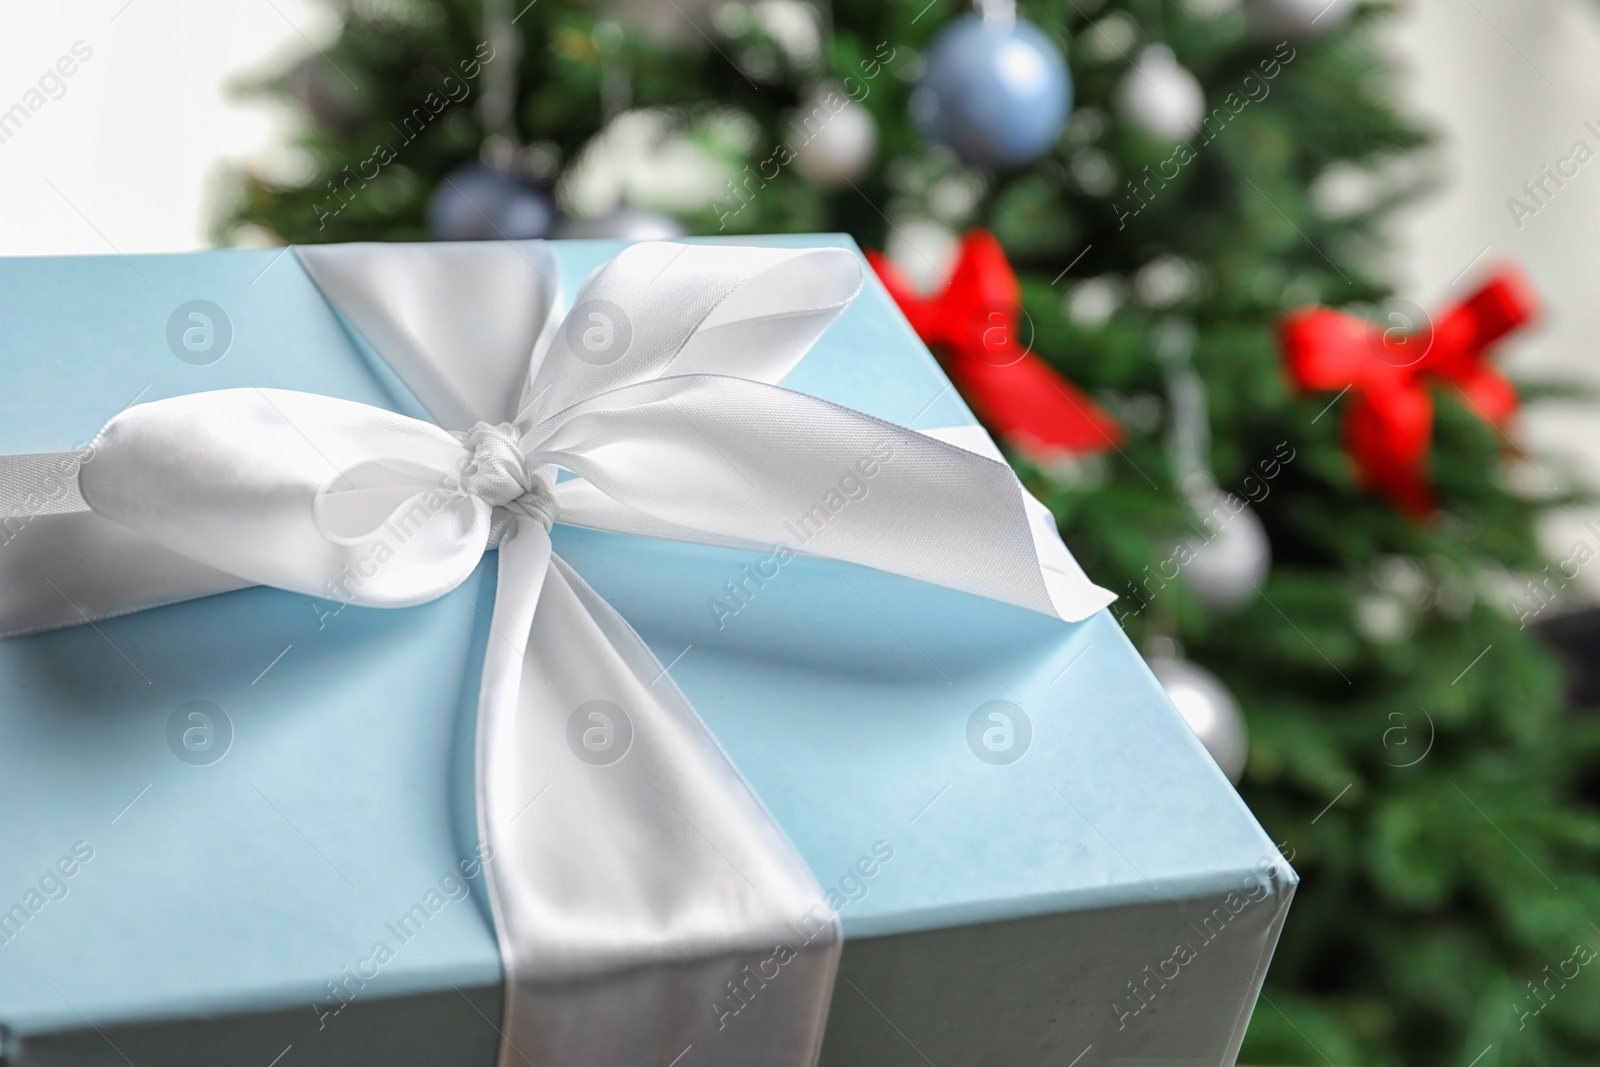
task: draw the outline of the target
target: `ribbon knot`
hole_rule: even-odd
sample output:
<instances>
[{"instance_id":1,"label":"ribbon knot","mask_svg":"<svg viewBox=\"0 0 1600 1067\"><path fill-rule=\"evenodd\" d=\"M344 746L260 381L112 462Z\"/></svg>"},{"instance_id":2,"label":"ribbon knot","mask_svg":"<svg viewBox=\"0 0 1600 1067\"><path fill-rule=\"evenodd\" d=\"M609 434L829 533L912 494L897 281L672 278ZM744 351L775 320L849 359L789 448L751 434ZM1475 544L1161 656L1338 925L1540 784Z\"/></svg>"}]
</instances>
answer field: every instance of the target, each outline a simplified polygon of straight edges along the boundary
<instances>
[{"instance_id":1,"label":"ribbon knot","mask_svg":"<svg viewBox=\"0 0 1600 1067\"><path fill-rule=\"evenodd\" d=\"M550 481L542 472L529 466L520 433L513 423L493 424L481 421L459 435L462 445L473 452L464 472L463 487L467 492L495 508L503 508L536 521L548 532L558 519L559 509ZM489 543L498 544L509 523L500 518L493 525Z\"/></svg>"},{"instance_id":2,"label":"ribbon knot","mask_svg":"<svg viewBox=\"0 0 1600 1067\"><path fill-rule=\"evenodd\" d=\"M1344 441L1364 484L1416 520L1428 518L1438 508L1427 470L1431 449L1434 385L1450 386L1471 411L1499 432L1516 412L1517 396L1511 382L1488 361L1493 345L1536 315L1537 303L1526 280L1516 270L1506 267L1463 301L1429 321L1419 310L1420 329L1380 328L1360 318L1328 308L1314 308L1292 314L1282 323L1280 339L1289 379L1302 390L1351 390L1343 428Z\"/></svg>"}]
</instances>

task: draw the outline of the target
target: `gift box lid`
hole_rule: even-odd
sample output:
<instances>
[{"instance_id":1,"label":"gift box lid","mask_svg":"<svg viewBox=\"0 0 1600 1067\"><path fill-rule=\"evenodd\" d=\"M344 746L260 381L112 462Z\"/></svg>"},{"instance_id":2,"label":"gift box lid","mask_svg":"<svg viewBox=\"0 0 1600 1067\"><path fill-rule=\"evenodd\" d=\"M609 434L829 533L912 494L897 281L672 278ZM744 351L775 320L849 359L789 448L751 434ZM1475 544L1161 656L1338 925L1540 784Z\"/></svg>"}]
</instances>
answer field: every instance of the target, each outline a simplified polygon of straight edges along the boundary
<instances>
[{"instance_id":1,"label":"gift box lid","mask_svg":"<svg viewBox=\"0 0 1600 1067\"><path fill-rule=\"evenodd\" d=\"M457 594L405 611L365 610L259 587L0 643L0 930L0 1023L21 1035L122 1021L316 1004L379 940L396 943L369 995L387 996L498 983L501 963L478 885L472 807L471 728L494 576L492 556ZM853 565L658 541L557 526L555 549L642 634L797 847L841 914L847 941L1066 911L1219 895L1262 873L1283 888L1295 878L1105 610L1078 625ZM0 453L80 450L110 416L132 402L236 385L310 390L417 414L419 406L348 330L286 249L185 254L0 260L0 286L14 310L1 343ZM915 429L973 426L971 414L870 273L866 288L783 384ZM619 242L552 242L569 293ZM198 354L181 343L195 301L210 302L211 347ZM197 724L227 737L198 760L180 741ZM847 236L750 238L758 243L855 247ZM402 940L393 924L421 902L427 923Z\"/></svg>"}]
</instances>

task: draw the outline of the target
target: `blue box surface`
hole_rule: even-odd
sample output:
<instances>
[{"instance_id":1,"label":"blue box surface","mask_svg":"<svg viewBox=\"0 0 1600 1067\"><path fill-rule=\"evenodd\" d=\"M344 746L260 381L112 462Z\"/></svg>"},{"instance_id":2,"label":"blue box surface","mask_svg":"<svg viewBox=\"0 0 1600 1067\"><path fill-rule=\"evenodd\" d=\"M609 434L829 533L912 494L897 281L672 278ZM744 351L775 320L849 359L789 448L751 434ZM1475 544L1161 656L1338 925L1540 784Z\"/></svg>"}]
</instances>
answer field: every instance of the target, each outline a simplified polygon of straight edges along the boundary
<instances>
[{"instance_id":1,"label":"blue box surface","mask_svg":"<svg viewBox=\"0 0 1600 1067\"><path fill-rule=\"evenodd\" d=\"M1091 1062L1231 1063L1295 879L1105 610L1078 625L847 564L796 557L731 619L709 608L753 554L557 526L555 549L636 628L677 681L835 900L847 939L823 1063L1067 1063L1087 1045ZM402 612L352 608L255 588L0 643L0 1041L16 1063L227 1062L385 1062L493 1062L501 970L486 906L453 877L474 854L471 732L496 564L491 554L458 594ZM414 413L416 402L362 350L289 252L269 249L162 256L0 260L0 291L13 311L0 342L0 454L73 450L129 402L242 385L314 391ZM881 288L873 281L783 384L919 430L970 424L974 420ZM430 890L445 901L339 1015L327 989ZM208 366L180 360L167 342L169 315L196 298L216 303L232 325L229 351ZM221 708L230 742L221 760L185 763L169 740L172 720L193 700ZM1019 707L1031 731L1012 762L980 758L968 725L991 700ZM568 295L617 242L555 242ZM851 246L846 237L814 237L761 242Z\"/></svg>"}]
</instances>

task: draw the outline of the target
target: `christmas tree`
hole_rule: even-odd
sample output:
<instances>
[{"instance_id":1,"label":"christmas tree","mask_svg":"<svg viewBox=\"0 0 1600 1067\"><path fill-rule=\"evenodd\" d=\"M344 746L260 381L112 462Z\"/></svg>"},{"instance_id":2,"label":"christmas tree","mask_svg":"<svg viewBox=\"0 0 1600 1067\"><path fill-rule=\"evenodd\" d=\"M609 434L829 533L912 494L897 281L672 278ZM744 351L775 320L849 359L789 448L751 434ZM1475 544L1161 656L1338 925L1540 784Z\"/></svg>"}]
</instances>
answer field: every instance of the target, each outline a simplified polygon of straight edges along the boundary
<instances>
[{"instance_id":1,"label":"christmas tree","mask_svg":"<svg viewBox=\"0 0 1600 1067\"><path fill-rule=\"evenodd\" d=\"M813 6L796 1L587 5L560 0L349 0L337 39L256 91L283 96L309 116L285 174L239 174L220 239L310 242L539 235L563 212L571 232L643 235L652 227L708 234L845 231L925 279L938 274L956 232L978 226L996 234L1022 280L1021 340L1121 421L1121 439L1067 458L1018 447L1012 458L1091 576L1123 597L1113 609L1136 644L1197 692L1223 720L1235 698L1250 732L1241 794L1304 878L1244 1047L1244 1062L1287 1064L1591 1064L1600 1059L1600 980L1583 972L1600 950L1600 821L1580 789L1600 743L1592 724L1563 713L1558 674L1530 630L1576 563L1541 559L1533 528L1540 510L1572 500L1559 472L1492 424L1473 388L1442 378L1419 388L1434 403L1424 486L1384 491L1382 463L1363 471L1343 428L1364 418L1361 388L1297 388L1287 375L1279 324L1293 308L1331 304L1395 328L1361 357L1405 365L1404 347L1435 341L1421 310L1390 303L1377 252L1383 215L1417 190L1399 165L1425 142L1392 102L1381 6L1276 0L1035 0L1015 13L1067 61L1075 104L1063 129L1026 160L984 146L981 136L1029 131L940 129L936 39L969 12L954 0Z\"/></svg>"}]
</instances>

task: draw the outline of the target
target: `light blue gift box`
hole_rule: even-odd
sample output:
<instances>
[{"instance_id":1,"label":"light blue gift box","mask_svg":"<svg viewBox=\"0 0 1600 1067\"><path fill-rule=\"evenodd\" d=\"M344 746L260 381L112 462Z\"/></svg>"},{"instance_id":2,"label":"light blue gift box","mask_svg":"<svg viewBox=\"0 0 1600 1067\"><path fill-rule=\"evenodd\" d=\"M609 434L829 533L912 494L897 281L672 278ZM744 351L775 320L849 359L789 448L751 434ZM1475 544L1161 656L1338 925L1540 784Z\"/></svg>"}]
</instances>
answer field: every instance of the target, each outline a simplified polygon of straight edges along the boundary
<instances>
[{"instance_id":1,"label":"light blue gift box","mask_svg":"<svg viewBox=\"0 0 1600 1067\"><path fill-rule=\"evenodd\" d=\"M773 575L764 555L556 527L555 549L633 625L672 674L831 895L847 937L821 1062L828 1065L1232 1064L1297 880L1170 702L1106 610L1077 625L854 565L795 557ZM492 554L458 595L402 611L364 610L257 587L0 644L0 1064L494 1064L502 971L475 850L471 755L476 691L494 586ZM0 261L7 320L0 342L0 454L77 450L128 403L239 385L307 390L416 413L419 407L332 311L291 253L269 250ZM916 429L971 425L973 418L880 287L873 281L783 384ZM196 298L218 305L232 329L225 355L176 356L168 317ZM568 290L622 246L598 241L553 244ZM380 941L391 949L374 978L350 977ZM203 755L183 758L182 729L210 730ZM761 243L854 247L846 237L768 238ZM29 528L0 521L0 552Z\"/></svg>"}]
</instances>

